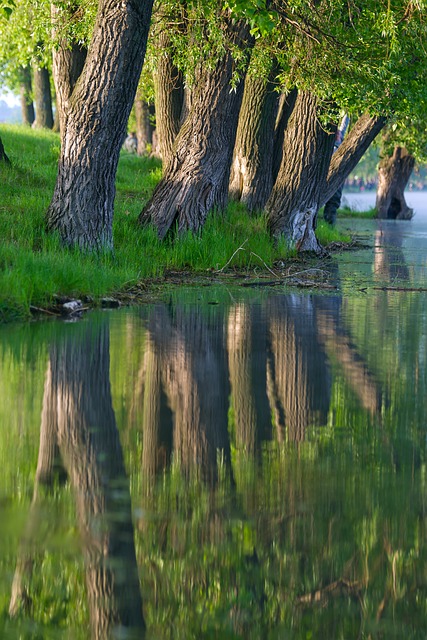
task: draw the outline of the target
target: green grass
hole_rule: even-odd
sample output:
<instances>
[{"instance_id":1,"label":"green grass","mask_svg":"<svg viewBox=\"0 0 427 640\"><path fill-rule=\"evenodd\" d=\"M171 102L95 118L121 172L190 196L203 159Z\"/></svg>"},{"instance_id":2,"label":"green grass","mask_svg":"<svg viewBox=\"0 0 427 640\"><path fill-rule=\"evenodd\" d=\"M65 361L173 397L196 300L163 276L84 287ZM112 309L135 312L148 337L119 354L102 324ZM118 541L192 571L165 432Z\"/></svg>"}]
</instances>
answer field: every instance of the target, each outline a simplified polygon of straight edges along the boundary
<instances>
[{"instance_id":1,"label":"green grass","mask_svg":"<svg viewBox=\"0 0 427 640\"><path fill-rule=\"evenodd\" d=\"M161 176L161 162L152 158L140 158L123 152L118 167L114 228L114 250L113 254L91 255L63 249L55 236L47 234L44 229L44 216L54 189L60 146L59 135L49 131L36 131L17 125L1 125L0 134L12 166L0 165L0 320L29 317L30 306L45 306L50 304L55 295L98 298L118 292L128 286L150 278L162 276L167 269L185 269L195 273L212 269L234 268L249 269L270 266L276 259L289 259L294 253L283 242L273 243L268 233L265 216L249 217L241 204L231 204L223 214L211 214L201 235L187 234L175 240L159 241L153 229L141 229L136 219ZM319 224L319 240L325 245L336 239L344 240L335 229Z\"/></svg>"}]
</instances>

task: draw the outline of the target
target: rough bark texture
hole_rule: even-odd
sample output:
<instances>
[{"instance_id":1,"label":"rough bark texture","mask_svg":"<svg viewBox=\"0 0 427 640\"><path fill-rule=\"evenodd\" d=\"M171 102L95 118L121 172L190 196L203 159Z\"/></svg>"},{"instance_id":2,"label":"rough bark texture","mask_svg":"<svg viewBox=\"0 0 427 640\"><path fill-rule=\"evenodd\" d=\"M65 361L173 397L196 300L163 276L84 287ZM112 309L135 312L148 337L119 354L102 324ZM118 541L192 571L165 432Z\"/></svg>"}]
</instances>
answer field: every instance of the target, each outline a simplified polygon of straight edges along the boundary
<instances>
[{"instance_id":1,"label":"rough bark texture","mask_svg":"<svg viewBox=\"0 0 427 640\"><path fill-rule=\"evenodd\" d=\"M157 47L161 53L158 58L156 68L154 72L156 131L158 142L158 150L165 169L169 163L173 153L173 145L180 128L184 94L182 75L173 63L169 49L170 45L170 38L166 32L161 32L157 38Z\"/></svg>"},{"instance_id":2,"label":"rough bark texture","mask_svg":"<svg viewBox=\"0 0 427 640\"><path fill-rule=\"evenodd\" d=\"M372 117L367 114L363 114L356 122L347 135L342 143L332 157L327 177L320 196L320 206L324 205L344 182L347 177L360 160L365 152L378 134L384 127L386 123L385 118L376 116Z\"/></svg>"},{"instance_id":3,"label":"rough bark texture","mask_svg":"<svg viewBox=\"0 0 427 640\"><path fill-rule=\"evenodd\" d=\"M59 129L62 133L65 129L65 114L68 107L68 101L73 91L77 81L83 69L87 53L87 49L77 42L70 42L65 38L60 41L59 46L53 49L52 64L52 72L55 86L57 115L59 122ZM61 11L52 3L51 8L52 23L54 24ZM55 37L55 27L53 36Z\"/></svg>"},{"instance_id":4,"label":"rough bark texture","mask_svg":"<svg viewBox=\"0 0 427 640\"><path fill-rule=\"evenodd\" d=\"M245 204L249 211L263 210L273 187L273 162L274 128L278 105L278 96L273 91L272 83L266 79L256 77L248 73L245 82L243 98L241 107L231 170L229 192L232 199L239 200Z\"/></svg>"},{"instance_id":5,"label":"rough bark texture","mask_svg":"<svg viewBox=\"0 0 427 640\"><path fill-rule=\"evenodd\" d=\"M266 207L270 231L275 237L283 234L301 251L321 251L314 232L316 215L318 210L321 187L326 179L334 142L333 132L327 132L317 118L317 98L309 92L300 92L297 97L294 108L289 118L284 136L282 161L277 179Z\"/></svg>"},{"instance_id":6,"label":"rough bark texture","mask_svg":"<svg viewBox=\"0 0 427 640\"><path fill-rule=\"evenodd\" d=\"M408 153L406 149L396 145L391 156L383 157L379 164L378 175L378 184L376 198L376 209L378 218L411 220L413 216L413 209L408 206L405 199L404 192L415 164L415 160L413 156Z\"/></svg>"},{"instance_id":7,"label":"rough bark texture","mask_svg":"<svg viewBox=\"0 0 427 640\"><path fill-rule=\"evenodd\" d=\"M35 67L33 73L34 83L35 119L32 126L35 128L43 128L52 129L54 123L49 73L48 69L43 67L41 68Z\"/></svg>"},{"instance_id":8,"label":"rough bark texture","mask_svg":"<svg viewBox=\"0 0 427 640\"><path fill-rule=\"evenodd\" d=\"M206 67L197 71L197 78L191 101L190 111L175 141L173 155L167 167L163 178L158 185L150 201L142 212L139 219L142 224L153 223L162 239L176 223L178 232L189 230L196 232L202 228L209 211L215 207L219 209L224 208L227 202L229 177L239 111L243 92L243 81L241 80L235 90L230 90L230 81L232 76L233 64L231 53L227 52L212 70ZM236 26L230 28L230 35L240 47L249 41L247 27Z\"/></svg>"},{"instance_id":9,"label":"rough bark texture","mask_svg":"<svg viewBox=\"0 0 427 640\"><path fill-rule=\"evenodd\" d=\"M115 179L119 155L143 63L153 0L128 0L118 3L113 0L101 0L91 43L82 73L70 98L63 128L61 153L59 161L58 176L52 201L47 212L47 227L51 230L57 230L65 245L91 249L112 249L112 228L115 191Z\"/></svg>"},{"instance_id":10,"label":"rough bark texture","mask_svg":"<svg viewBox=\"0 0 427 640\"><path fill-rule=\"evenodd\" d=\"M281 94L279 99L278 109L275 126L273 154L273 184L275 183L280 169L283 155L283 143L284 135L290 116L293 111L298 93L296 89L292 89L287 95Z\"/></svg>"},{"instance_id":11,"label":"rough bark texture","mask_svg":"<svg viewBox=\"0 0 427 640\"><path fill-rule=\"evenodd\" d=\"M137 152L138 156L146 155L150 145L152 148L153 138L153 126L150 119L151 114L150 107L144 99L140 96L138 90L134 104L136 124Z\"/></svg>"},{"instance_id":12,"label":"rough bark texture","mask_svg":"<svg viewBox=\"0 0 427 640\"><path fill-rule=\"evenodd\" d=\"M32 86L31 71L29 67L24 67L20 69L19 75L20 95L22 122L25 125L31 126L35 119L35 114L32 93Z\"/></svg>"}]
</instances>

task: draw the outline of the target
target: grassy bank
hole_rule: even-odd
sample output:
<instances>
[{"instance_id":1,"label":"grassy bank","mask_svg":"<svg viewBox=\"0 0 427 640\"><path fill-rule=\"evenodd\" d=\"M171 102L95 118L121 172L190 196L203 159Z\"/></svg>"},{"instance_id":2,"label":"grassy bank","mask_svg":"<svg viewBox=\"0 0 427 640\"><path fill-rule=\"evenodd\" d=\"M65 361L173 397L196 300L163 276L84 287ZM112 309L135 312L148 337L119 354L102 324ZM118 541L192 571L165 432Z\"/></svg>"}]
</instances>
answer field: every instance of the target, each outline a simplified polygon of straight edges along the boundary
<instances>
[{"instance_id":1,"label":"grassy bank","mask_svg":"<svg viewBox=\"0 0 427 640\"><path fill-rule=\"evenodd\" d=\"M60 144L59 135L48 131L34 131L25 127L1 125L0 134L12 166L0 166L0 320L29 317L31 306L49 306L56 295L75 297L89 296L95 299L121 291L133 284L162 276L166 270L183 268L196 272L229 267L247 269L271 266L275 260L292 258L292 252L283 242L275 246L268 235L265 218L261 216L248 218L242 205L231 204L224 215L210 216L201 238L189 234L174 241L160 242L152 229L141 229L137 223L137 217L161 176L160 162L151 158L141 158L123 153L119 164L114 229L114 253L106 255L85 255L61 248L57 239L44 231L44 215L50 201L55 183ZM319 226L319 238L322 244L344 239L322 222Z\"/></svg>"}]
</instances>

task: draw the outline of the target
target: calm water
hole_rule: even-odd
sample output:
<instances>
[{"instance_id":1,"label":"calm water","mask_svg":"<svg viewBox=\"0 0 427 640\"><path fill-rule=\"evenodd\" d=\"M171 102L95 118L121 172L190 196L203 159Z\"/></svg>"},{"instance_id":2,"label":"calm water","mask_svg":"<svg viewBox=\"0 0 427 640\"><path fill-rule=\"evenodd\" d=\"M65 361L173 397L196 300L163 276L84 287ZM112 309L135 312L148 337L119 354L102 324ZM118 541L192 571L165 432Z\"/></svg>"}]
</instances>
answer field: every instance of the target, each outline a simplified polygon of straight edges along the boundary
<instances>
[{"instance_id":1,"label":"calm water","mask_svg":"<svg viewBox=\"0 0 427 640\"><path fill-rule=\"evenodd\" d=\"M343 195L342 203L357 211L365 211L374 207L376 195L375 191L364 191L366 192L355 193L345 192ZM405 198L409 207L413 208L415 216L427 216L427 191L423 191L419 192L405 192Z\"/></svg>"},{"instance_id":2,"label":"calm water","mask_svg":"<svg viewBox=\"0 0 427 640\"><path fill-rule=\"evenodd\" d=\"M0 333L1 428L0 433L0 638L139 638L145 623L148 638L425 638L427 634L427 298L426 294L427 226L420 218L410 223L357 221L357 231L371 247L355 253L345 253L322 264L333 288L322 294L261 288L244 291L225 287L182 290L164 302L139 309L90 314L79 322L3 326Z\"/></svg>"}]
</instances>

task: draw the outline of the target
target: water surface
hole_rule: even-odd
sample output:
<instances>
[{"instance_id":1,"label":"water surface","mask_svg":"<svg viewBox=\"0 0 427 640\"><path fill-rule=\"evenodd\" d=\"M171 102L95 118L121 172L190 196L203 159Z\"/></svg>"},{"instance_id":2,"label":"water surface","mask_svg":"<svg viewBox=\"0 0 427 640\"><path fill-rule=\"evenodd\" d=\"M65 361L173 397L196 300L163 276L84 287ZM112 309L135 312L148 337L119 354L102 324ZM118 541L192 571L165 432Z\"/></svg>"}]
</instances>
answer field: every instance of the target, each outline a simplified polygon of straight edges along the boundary
<instances>
[{"instance_id":1,"label":"water surface","mask_svg":"<svg viewBox=\"0 0 427 640\"><path fill-rule=\"evenodd\" d=\"M345 253L322 264L335 288L324 293L261 287L248 292L228 287L179 289L163 302L141 308L91 314L79 321L3 326L0 335L0 388L1 394L0 479L0 636L7 638L78 638L137 637L164 638L425 638L427 630L426 446L427 376L426 225L422 220L407 222L356 221L355 225L369 247L356 253Z\"/></svg>"}]
</instances>

